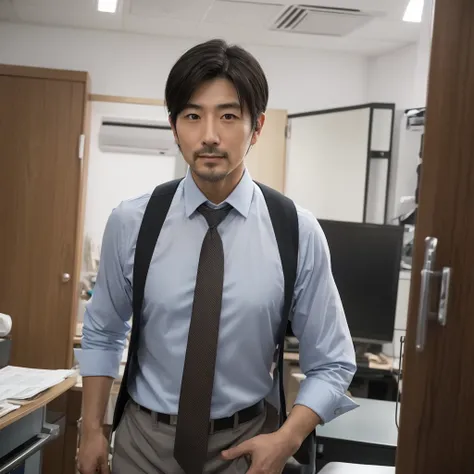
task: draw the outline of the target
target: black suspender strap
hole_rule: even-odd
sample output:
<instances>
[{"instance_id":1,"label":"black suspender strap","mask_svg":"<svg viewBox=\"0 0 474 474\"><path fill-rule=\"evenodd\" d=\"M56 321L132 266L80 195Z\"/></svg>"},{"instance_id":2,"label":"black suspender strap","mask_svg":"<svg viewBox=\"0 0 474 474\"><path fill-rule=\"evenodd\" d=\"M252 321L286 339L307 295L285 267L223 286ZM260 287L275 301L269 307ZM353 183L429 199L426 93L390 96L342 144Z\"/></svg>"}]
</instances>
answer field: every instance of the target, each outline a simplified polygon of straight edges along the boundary
<instances>
[{"instance_id":1,"label":"black suspender strap","mask_svg":"<svg viewBox=\"0 0 474 474\"><path fill-rule=\"evenodd\" d=\"M134 261L133 276L133 322L130 346L138 346L139 323L140 324L146 281L151 261L156 245L158 238L180 181L180 179L168 182L156 187L147 205L137 239ZM134 351L135 358L138 351Z\"/></svg>"},{"instance_id":2,"label":"black suspender strap","mask_svg":"<svg viewBox=\"0 0 474 474\"><path fill-rule=\"evenodd\" d=\"M273 189L260 183L256 183L261 189L265 199L273 227L280 255L284 277L284 300L280 330L278 337L278 359L277 364L279 387L280 409L280 425L286 421L287 415L286 399L284 389L283 376L284 348L286 332L292 307L295 283L296 282L299 246L299 226L297 212L294 202L290 199ZM310 464L311 443L315 443L314 433L310 433L294 457L300 464Z\"/></svg>"},{"instance_id":3,"label":"black suspender strap","mask_svg":"<svg viewBox=\"0 0 474 474\"><path fill-rule=\"evenodd\" d=\"M298 252L299 242L299 230L297 213L293 201L276 191L260 183L257 183L264 195L276 238L284 275L284 300L281 325L279 330L278 339L278 360L280 387L280 401L281 405L280 420L282 423L286 418L286 403L284 393L282 370L285 336L291 310L297 273Z\"/></svg>"},{"instance_id":4,"label":"black suspender strap","mask_svg":"<svg viewBox=\"0 0 474 474\"><path fill-rule=\"evenodd\" d=\"M133 319L127 361L114 413L113 427L114 431L117 427L129 398L128 387L130 375L135 374L138 366L138 348L142 309L144 297L146 279L151 261L160 232L167 215L181 178L163 184L156 187L150 198L145 211L137 239L134 261L133 276Z\"/></svg>"}]
</instances>

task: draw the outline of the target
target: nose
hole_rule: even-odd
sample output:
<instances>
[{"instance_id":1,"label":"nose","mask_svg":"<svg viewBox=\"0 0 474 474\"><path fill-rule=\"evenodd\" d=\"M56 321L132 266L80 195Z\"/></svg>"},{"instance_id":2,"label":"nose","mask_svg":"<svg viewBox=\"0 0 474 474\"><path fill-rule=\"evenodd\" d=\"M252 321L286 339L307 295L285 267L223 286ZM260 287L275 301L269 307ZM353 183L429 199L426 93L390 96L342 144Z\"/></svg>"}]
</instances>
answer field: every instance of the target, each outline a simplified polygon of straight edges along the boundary
<instances>
[{"instance_id":1,"label":"nose","mask_svg":"<svg viewBox=\"0 0 474 474\"><path fill-rule=\"evenodd\" d=\"M202 145L209 146L215 146L219 145L220 141L217 125L214 120L210 118L205 123L204 134L202 140Z\"/></svg>"}]
</instances>

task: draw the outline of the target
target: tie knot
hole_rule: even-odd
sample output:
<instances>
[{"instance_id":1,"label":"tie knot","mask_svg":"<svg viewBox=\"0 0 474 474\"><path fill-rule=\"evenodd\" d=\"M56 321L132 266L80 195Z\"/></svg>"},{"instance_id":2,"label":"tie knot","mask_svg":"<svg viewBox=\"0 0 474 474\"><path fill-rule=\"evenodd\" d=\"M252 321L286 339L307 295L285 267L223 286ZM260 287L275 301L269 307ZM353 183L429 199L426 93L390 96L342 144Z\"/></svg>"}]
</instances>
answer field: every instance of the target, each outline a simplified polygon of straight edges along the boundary
<instances>
[{"instance_id":1,"label":"tie knot","mask_svg":"<svg viewBox=\"0 0 474 474\"><path fill-rule=\"evenodd\" d=\"M198 210L205 218L210 228L216 228L225 218L232 208L232 206L228 204L221 208L211 208L204 204L199 206Z\"/></svg>"}]
</instances>

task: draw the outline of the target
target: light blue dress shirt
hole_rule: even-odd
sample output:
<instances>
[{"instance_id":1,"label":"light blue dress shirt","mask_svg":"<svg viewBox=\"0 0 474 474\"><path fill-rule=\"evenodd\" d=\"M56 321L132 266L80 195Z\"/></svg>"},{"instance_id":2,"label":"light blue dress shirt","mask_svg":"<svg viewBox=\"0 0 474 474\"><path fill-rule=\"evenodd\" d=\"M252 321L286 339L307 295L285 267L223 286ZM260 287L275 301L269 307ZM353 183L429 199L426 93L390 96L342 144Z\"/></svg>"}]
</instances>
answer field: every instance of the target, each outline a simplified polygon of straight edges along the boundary
<instances>
[{"instance_id":1,"label":"light blue dress shirt","mask_svg":"<svg viewBox=\"0 0 474 474\"><path fill-rule=\"evenodd\" d=\"M284 298L284 280L276 239L263 194L247 171L226 202L234 208L218 228L223 242L225 265L223 297L214 386L211 409L211 418L226 417L265 398L278 407L278 393L276 381L272 376L272 365ZM197 209L203 202L211 206L189 173L177 189L154 252L146 284L138 354L140 370L130 388L130 395L138 403L154 411L171 414L177 413L182 375L200 250L208 225ZM354 350L340 298L331 273L328 247L321 228L311 213L298 207L299 230L300 234L298 268L292 315L293 332L300 342L300 366L306 377L302 383L295 403L309 407L325 422L357 406L345 393L356 370ZM117 376L132 311L132 277L134 254L138 232L150 194L121 203L111 214L104 233L99 270L93 296L85 311L82 344L82 349L76 351L82 376Z\"/></svg>"}]
</instances>

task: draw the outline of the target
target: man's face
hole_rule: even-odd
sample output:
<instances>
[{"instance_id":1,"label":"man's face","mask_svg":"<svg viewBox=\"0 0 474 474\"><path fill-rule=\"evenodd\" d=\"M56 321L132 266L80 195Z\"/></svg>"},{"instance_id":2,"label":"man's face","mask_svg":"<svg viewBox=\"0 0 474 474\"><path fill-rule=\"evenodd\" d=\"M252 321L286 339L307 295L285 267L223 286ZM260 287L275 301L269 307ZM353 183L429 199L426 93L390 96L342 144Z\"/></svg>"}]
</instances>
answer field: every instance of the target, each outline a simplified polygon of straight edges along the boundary
<instances>
[{"instance_id":1,"label":"man's face","mask_svg":"<svg viewBox=\"0 0 474 474\"><path fill-rule=\"evenodd\" d=\"M250 146L256 142L264 121L264 114L258 120L257 132L253 130L250 115L246 107L241 108L236 90L232 83L226 79L220 78L202 84L194 93L186 107L177 117L176 126L173 130L176 140L179 145L184 158L196 176L206 181L215 182L222 180L235 170L243 166L243 160Z\"/></svg>"}]
</instances>

